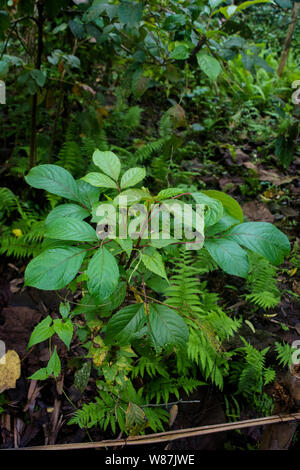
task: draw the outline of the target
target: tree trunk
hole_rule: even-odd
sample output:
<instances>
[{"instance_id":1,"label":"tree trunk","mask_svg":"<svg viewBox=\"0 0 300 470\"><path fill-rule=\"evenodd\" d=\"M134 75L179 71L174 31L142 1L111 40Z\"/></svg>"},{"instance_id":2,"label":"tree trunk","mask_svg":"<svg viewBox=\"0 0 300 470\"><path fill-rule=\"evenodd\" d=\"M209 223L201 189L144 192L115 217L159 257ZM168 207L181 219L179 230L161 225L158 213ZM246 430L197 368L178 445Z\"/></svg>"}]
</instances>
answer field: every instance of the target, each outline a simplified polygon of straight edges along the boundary
<instances>
[{"instance_id":1,"label":"tree trunk","mask_svg":"<svg viewBox=\"0 0 300 470\"><path fill-rule=\"evenodd\" d=\"M297 19L298 14L300 9L300 3L298 2L294 2L291 15L291 21L288 30L283 49L279 65L277 71L278 76L281 76L283 72L288 56L294 31L296 25Z\"/></svg>"},{"instance_id":2,"label":"tree trunk","mask_svg":"<svg viewBox=\"0 0 300 470\"><path fill-rule=\"evenodd\" d=\"M29 169L36 165L36 138L37 116L37 107L38 95L36 92L33 96L32 100L31 123L30 144L29 165ZM38 23L38 47L36 60L35 67L36 69L40 70L41 66L42 59L43 45L43 26L44 22L43 9L43 2L38 1L37 5L38 13L37 25Z\"/></svg>"}]
</instances>

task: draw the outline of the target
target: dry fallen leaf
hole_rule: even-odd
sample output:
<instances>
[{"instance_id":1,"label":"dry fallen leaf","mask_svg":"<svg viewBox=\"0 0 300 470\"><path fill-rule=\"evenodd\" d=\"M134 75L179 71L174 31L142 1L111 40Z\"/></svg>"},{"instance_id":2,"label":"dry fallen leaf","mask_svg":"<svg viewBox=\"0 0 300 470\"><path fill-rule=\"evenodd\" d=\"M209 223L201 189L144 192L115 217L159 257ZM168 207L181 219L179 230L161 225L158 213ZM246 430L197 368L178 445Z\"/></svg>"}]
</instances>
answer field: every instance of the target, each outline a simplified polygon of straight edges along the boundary
<instances>
[{"instance_id":1,"label":"dry fallen leaf","mask_svg":"<svg viewBox=\"0 0 300 470\"><path fill-rule=\"evenodd\" d=\"M267 207L262 203L258 201L253 200L243 204L242 208L245 215L249 221L260 221L272 223L274 222L274 217L273 215Z\"/></svg>"},{"instance_id":2,"label":"dry fallen leaf","mask_svg":"<svg viewBox=\"0 0 300 470\"><path fill-rule=\"evenodd\" d=\"M8 389L16 387L16 382L19 378L21 373L21 366L20 359L16 351L12 350L8 350L5 355L1 357L0 364L0 393Z\"/></svg>"},{"instance_id":3,"label":"dry fallen leaf","mask_svg":"<svg viewBox=\"0 0 300 470\"><path fill-rule=\"evenodd\" d=\"M178 407L176 404L172 406L170 410L169 425L170 428L174 423L176 419L178 412Z\"/></svg>"}]
</instances>

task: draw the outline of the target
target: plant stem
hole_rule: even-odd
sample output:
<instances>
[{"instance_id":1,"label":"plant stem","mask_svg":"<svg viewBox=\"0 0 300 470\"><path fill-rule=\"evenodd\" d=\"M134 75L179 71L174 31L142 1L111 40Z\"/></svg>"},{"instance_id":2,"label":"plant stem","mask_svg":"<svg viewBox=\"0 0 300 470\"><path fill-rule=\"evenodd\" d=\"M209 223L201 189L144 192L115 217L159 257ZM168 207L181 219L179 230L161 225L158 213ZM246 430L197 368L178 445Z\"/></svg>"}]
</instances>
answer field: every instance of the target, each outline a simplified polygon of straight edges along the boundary
<instances>
[{"instance_id":1,"label":"plant stem","mask_svg":"<svg viewBox=\"0 0 300 470\"><path fill-rule=\"evenodd\" d=\"M32 100L31 123L30 143L29 166L29 170L36 165L36 156L37 150L36 146L37 122L37 107L38 93L34 93ZM37 4L38 16L37 20L38 32L38 47L35 68L40 71L42 59L43 45L43 32L44 18L43 11L44 5L42 1L38 1Z\"/></svg>"}]
</instances>

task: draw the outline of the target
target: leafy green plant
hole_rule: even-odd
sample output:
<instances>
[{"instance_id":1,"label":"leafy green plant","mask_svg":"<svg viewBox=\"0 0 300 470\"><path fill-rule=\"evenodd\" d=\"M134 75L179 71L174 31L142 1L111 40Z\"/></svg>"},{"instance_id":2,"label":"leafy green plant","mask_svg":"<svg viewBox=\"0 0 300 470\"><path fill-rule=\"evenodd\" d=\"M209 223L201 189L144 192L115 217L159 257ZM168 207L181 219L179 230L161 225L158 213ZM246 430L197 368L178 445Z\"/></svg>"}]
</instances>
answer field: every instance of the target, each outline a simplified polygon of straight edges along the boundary
<instances>
[{"instance_id":1,"label":"leafy green plant","mask_svg":"<svg viewBox=\"0 0 300 470\"><path fill-rule=\"evenodd\" d=\"M84 426L100 425L105 429L109 424L115 429L113 422L116 416L119 427L127 432L143 432L148 425L154 430L161 429L166 418L165 412L159 407L151 408L151 399L168 401L170 394L179 397L178 390L183 389L188 393L203 384L198 375L222 388L224 375L228 375L230 354L222 350L222 342L237 331L241 321L229 317L218 305L217 295L207 292L205 282L200 282L198 276L218 267L229 274L246 278L250 269L249 254L253 252L264 257L272 264L280 264L290 249L287 237L274 226L267 223L243 223L243 214L240 206L234 199L222 192L209 190L183 193L181 188L167 188L154 195L141 184L146 175L145 168L132 167L122 174L122 162L113 152L96 150L93 155L93 162L98 171L92 171L77 182L68 171L57 165L43 165L33 168L26 177L27 184L72 201L57 206L48 214L42 252L29 263L25 272L25 285L47 290L58 290L66 287L84 294L75 309L71 313L69 306L62 304L60 310L61 318L46 317L33 331L29 346L48 340L56 333L69 348L74 330L87 350L87 359L91 360L99 375L98 387L100 395L93 404L87 404L75 414L71 422ZM173 203L177 204L171 220L172 231L164 238L164 226L161 219L156 227L158 237L145 236L145 221L152 221L155 207L163 207L170 213ZM51 356L47 367L36 372L31 378L43 379L59 375L61 366L56 349L52 350L50 342ZM181 210L189 206L189 211L184 224L190 231L196 228L197 238L192 242L186 231L181 241L175 238L176 228L182 216ZM116 232L110 230L111 216L99 211L99 207L118 209L122 206L115 227ZM255 372L255 381L270 380L261 360L259 374ZM85 325L76 325L76 317L84 313ZM245 350L249 367L256 367L251 359L251 351ZM133 382L138 376L144 385L139 387ZM169 257L172 252L176 256L171 267ZM123 208L122 200L126 195L127 205ZM201 213L201 223L197 222L197 214ZM238 390L244 391L242 379ZM138 219L144 210L144 218ZM134 231L129 230L134 222ZM134 220L128 216L133 213Z\"/></svg>"}]
</instances>

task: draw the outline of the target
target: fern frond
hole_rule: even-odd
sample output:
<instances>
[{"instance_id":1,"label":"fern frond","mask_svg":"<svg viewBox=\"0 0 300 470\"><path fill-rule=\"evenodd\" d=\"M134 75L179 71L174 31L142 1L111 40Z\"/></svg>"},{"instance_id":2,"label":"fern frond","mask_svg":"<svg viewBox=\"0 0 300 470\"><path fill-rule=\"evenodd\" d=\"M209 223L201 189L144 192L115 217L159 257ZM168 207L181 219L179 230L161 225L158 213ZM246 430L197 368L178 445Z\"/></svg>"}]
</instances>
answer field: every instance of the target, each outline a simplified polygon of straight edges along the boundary
<instances>
[{"instance_id":1,"label":"fern frond","mask_svg":"<svg viewBox=\"0 0 300 470\"><path fill-rule=\"evenodd\" d=\"M155 375L159 375L168 378L169 376L168 372L167 372L165 367L161 364L160 358L154 357L141 356L138 362L132 371L132 377L134 378L138 376L144 377L145 373L146 372L149 376L150 377L154 377Z\"/></svg>"},{"instance_id":2,"label":"fern frond","mask_svg":"<svg viewBox=\"0 0 300 470\"><path fill-rule=\"evenodd\" d=\"M173 261L175 266L174 273L171 277L171 286L166 290L167 302L171 306L176 307L183 316L189 328L189 340L187 346L187 355L188 361L192 361L198 365L205 379L210 379L218 386L222 389L223 383L223 374L228 366L226 363L227 359L222 348L222 342L228 339L237 331L241 324L241 320L231 319L218 305L218 296L213 293L209 293L206 289L206 282L201 282L198 278L199 269L193 258L191 252L181 248L180 253L180 258Z\"/></svg>"},{"instance_id":3,"label":"fern frond","mask_svg":"<svg viewBox=\"0 0 300 470\"><path fill-rule=\"evenodd\" d=\"M8 214L18 207L16 205L16 197L13 192L9 189L5 187L0 187L0 212L6 213Z\"/></svg>"},{"instance_id":4,"label":"fern frond","mask_svg":"<svg viewBox=\"0 0 300 470\"><path fill-rule=\"evenodd\" d=\"M293 348L287 343L280 344L279 342L275 342L274 346L277 353L277 359L281 365L285 367L289 367L292 363L292 356L295 349Z\"/></svg>"},{"instance_id":5,"label":"fern frond","mask_svg":"<svg viewBox=\"0 0 300 470\"><path fill-rule=\"evenodd\" d=\"M56 163L61 166L74 175L77 175L81 173L83 169L83 162L82 155L80 147L76 141L72 140L68 140L63 143L61 150L58 155L58 160Z\"/></svg>"},{"instance_id":6,"label":"fern frond","mask_svg":"<svg viewBox=\"0 0 300 470\"><path fill-rule=\"evenodd\" d=\"M275 297L273 293L268 291L261 291L263 292L258 292L245 295L245 299L253 303L254 303L265 310L277 306L280 301L280 297Z\"/></svg>"},{"instance_id":7,"label":"fern frond","mask_svg":"<svg viewBox=\"0 0 300 470\"><path fill-rule=\"evenodd\" d=\"M145 144L136 151L134 155L135 161L143 162L149 158L154 154L158 153L162 148L165 142L165 138L161 138L152 142L149 142Z\"/></svg>"},{"instance_id":8,"label":"fern frond","mask_svg":"<svg viewBox=\"0 0 300 470\"><path fill-rule=\"evenodd\" d=\"M251 292L245 296L246 299L254 303L265 310L276 306L280 301L280 292L276 284L276 276L277 270L266 258L254 253L249 253L250 264L251 266L247 279L248 288Z\"/></svg>"},{"instance_id":9,"label":"fern frond","mask_svg":"<svg viewBox=\"0 0 300 470\"><path fill-rule=\"evenodd\" d=\"M194 378L187 377L169 378L161 377L150 382L145 385L145 391L146 401L150 402L151 400L155 399L157 404L162 403L160 402L168 403L170 395L173 394L179 400L180 396L178 391L182 388L187 394L191 393L200 386L205 385L204 382Z\"/></svg>"},{"instance_id":10,"label":"fern frond","mask_svg":"<svg viewBox=\"0 0 300 470\"><path fill-rule=\"evenodd\" d=\"M166 430L164 429L163 422L168 423L169 419L169 413L165 410L161 408L157 407L153 408L145 406L143 407L142 407L146 417L148 421L148 427L149 427L155 432L162 431Z\"/></svg>"}]
</instances>

